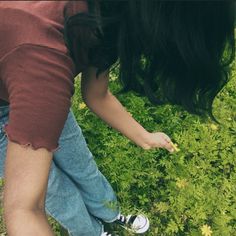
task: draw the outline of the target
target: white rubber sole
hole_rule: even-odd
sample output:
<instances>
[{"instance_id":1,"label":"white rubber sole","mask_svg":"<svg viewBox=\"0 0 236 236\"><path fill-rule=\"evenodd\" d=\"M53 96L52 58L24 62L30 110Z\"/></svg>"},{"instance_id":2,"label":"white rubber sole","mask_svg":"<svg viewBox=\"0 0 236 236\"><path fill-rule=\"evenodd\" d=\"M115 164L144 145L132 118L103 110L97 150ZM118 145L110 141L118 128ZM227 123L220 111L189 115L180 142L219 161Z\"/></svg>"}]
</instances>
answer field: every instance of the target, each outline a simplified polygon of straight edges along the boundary
<instances>
[{"instance_id":1,"label":"white rubber sole","mask_svg":"<svg viewBox=\"0 0 236 236\"><path fill-rule=\"evenodd\" d=\"M149 227L150 227L150 223L147 217L143 216L144 217L146 222L145 221L145 225L141 228L130 228L123 226L122 227L131 232L137 234L142 234L148 231Z\"/></svg>"}]
</instances>

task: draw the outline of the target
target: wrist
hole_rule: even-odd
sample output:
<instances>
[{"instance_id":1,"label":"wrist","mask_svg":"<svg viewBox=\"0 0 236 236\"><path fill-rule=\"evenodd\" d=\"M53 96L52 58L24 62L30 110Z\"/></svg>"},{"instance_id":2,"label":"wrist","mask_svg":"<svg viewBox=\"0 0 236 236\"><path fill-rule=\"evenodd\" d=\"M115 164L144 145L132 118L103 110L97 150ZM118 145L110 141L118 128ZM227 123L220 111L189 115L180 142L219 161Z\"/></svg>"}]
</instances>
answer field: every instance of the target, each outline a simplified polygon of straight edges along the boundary
<instances>
[{"instance_id":1,"label":"wrist","mask_svg":"<svg viewBox=\"0 0 236 236\"><path fill-rule=\"evenodd\" d=\"M141 147L146 150L151 148L152 146L151 139L152 141L151 137L151 133L145 130L145 131L142 135L140 144L138 145Z\"/></svg>"}]
</instances>

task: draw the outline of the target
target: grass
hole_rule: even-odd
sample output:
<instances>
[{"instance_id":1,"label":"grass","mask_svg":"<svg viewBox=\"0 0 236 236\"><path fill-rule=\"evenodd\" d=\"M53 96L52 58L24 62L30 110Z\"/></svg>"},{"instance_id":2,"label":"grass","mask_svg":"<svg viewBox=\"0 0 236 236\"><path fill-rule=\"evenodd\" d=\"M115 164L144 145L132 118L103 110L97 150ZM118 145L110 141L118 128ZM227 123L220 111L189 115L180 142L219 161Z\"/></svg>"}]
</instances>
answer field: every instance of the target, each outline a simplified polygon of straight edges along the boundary
<instances>
[{"instance_id":1,"label":"grass","mask_svg":"<svg viewBox=\"0 0 236 236\"><path fill-rule=\"evenodd\" d=\"M210 120L205 120L198 116L189 114L180 107L168 105L154 107L145 99L138 97L131 93L117 96L133 116L137 120L149 131L161 131L167 133L178 146L181 151L171 155L165 150L157 150L145 151L133 144L120 134L109 127L86 108L80 105L82 101L79 92L79 78L76 84L76 93L74 98L73 109L78 122L83 130L89 146L96 159L99 167L111 183L120 201L122 208L125 213L140 211L148 215L151 221L152 229L146 234L151 236L162 235L188 235L223 236L236 235L236 190L234 186L236 178L236 102L236 74L235 69L232 74L232 79L218 95L214 102L214 114L221 123L219 126ZM114 94L120 88L113 76L110 87Z\"/></svg>"},{"instance_id":2,"label":"grass","mask_svg":"<svg viewBox=\"0 0 236 236\"><path fill-rule=\"evenodd\" d=\"M174 154L170 154L165 150L152 150L146 151L136 146L120 134L108 126L85 107L81 106L80 86L78 77L75 84L76 89L73 99L73 110L79 124L82 128L90 149L94 155L99 168L108 179L116 192L124 213L140 211L148 215L151 221L151 230L145 235L154 236L159 235L166 236L171 235L212 236L236 236L236 190L235 186L236 178L236 73L235 69L232 74L232 79L218 95L214 103L214 114L223 125L218 125L209 120L203 120L197 116L189 114L180 107L168 105L154 107L145 99L138 97L131 93L117 96L130 113L149 131L161 131L167 133L181 150ZM67 235L53 218L47 216L57 236ZM111 91L115 93L119 88L114 73L110 85ZM0 235L4 235L5 230L1 216L0 219ZM0 193L3 187L3 181L0 181ZM119 235L129 235L120 230ZM3 208L0 206L1 214Z\"/></svg>"}]
</instances>

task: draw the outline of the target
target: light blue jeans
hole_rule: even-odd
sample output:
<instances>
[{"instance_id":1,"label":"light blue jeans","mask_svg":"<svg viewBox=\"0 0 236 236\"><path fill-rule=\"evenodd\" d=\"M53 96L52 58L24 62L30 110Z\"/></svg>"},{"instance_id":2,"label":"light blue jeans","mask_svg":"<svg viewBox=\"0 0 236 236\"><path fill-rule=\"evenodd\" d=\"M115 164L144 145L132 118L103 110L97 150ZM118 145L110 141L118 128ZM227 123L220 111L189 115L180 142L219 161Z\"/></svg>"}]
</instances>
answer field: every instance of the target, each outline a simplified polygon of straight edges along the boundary
<instances>
[{"instance_id":1,"label":"light blue jeans","mask_svg":"<svg viewBox=\"0 0 236 236\"><path fill-rule=\"evenodd\" d=\"M103 230L103 226L99 219L109 222L115 220L119 212L119 206L114 192L108 181L98 169L93 157L88 148L81 130L73 114L72 108L69 113L59 140L59 149L54 152L50 170L46 195L45 206L46 213L51 216L68 231L69 235L74 236L100 236ZM6 155L7 142L8 142L6 135L3 130L3 126L8 122L9 110L9 106L2 106L0 109L0 177L3 178L4 172L4 163Z\"/></svg>"}]
</instances>

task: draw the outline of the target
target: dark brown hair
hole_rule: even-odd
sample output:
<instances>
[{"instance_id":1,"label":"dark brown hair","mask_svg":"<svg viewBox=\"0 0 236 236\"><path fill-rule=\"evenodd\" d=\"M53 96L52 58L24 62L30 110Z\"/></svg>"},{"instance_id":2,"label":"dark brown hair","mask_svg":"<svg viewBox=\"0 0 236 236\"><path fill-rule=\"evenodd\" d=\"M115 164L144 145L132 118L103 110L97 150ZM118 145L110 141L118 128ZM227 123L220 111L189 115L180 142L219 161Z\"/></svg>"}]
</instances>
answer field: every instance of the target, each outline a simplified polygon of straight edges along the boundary
<instances>
[{"instance_id":1,"label":"dark brown hair","mask_svg":"<svg viewBox=\"0 0 236 236\"><path fill-rule=\"evenodd\" d=\"M66 19L65 26L65 40L78 69L78 72L90 65L98 68L98 74L107 69L111 68L115 63L119 63L119 77L123 87L123 91L134 91L149 98L154 104L162 104L167 103L180 105L193 114L207 114L218 123L212 113L212 106L214 98L229 80L229 66L235 58L235 41L234 37L235 17L235 1L163 1L149 0L103 1L88 0L89 11L85 13L80 13Z\"/></svg>"}]
</instances>

